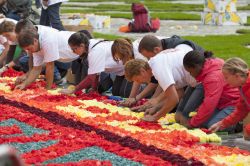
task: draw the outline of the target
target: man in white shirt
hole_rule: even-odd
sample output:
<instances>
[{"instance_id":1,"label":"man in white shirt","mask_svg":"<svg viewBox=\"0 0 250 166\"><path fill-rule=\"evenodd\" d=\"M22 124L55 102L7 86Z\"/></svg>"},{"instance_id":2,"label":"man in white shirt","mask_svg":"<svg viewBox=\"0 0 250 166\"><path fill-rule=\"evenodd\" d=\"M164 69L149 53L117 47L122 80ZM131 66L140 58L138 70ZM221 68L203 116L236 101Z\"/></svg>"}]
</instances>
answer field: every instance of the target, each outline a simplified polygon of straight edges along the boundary
<instances>
[{"instance_id":1,"label":"man in white shirt","mask_svg":"<svg viewBox=\"0 0 250 166\"><path fill-rule=\"evenodd\" d=\"M44 64L46 67L46 80L47 84L46 88L49 89L51 88L53 81L54 61L57 61L65 63L73 61L79 57L77 54L74 54L68 45L68 38L75 32L63 31L59 31L53 28L48 27L40 25L29 29L25 29L19 33L18 38L18 42L20 46L30 54L33 58L33 67L26 77L18 80L19 85L16 86L17 89L23 89L35 80L39 75Z\"/></svg>"},{"instance_id":2,"label":"man in white shirt","mask_svg":"<svg viewBox=\"0 0 250 166\"><path fill-rule=\"evenodd\" d=\"M147 109L144 116L144 120L149 121L156 121L172 110L179 102L179 98L178 91L188 85L192 85L195 86L196 82L192 76L184 69L183 63L183 59L186 53L187 53L193 49L186 44L182 44L173 49L168 49L163 51L159 53L155 56L151 58L148 62L141 60L137 59L129 61L125 66L125 75L127 79L140 83L150 83L152 75L154 76L158 82L161 88L163 89L164 93L163 93L157 97L157 101L155 106L151 109Z\"/></svg>"},{"instance_id":3,"label":"man in white shirt","mask_svg":"<svg viewBox=\"0 0 250 166\"><path fill-rule=\"evenodd\" d=\"M41 25L50 26L56 29L60 30L64 30L64 28L61 22L60 17L59 11L60 9L61 3L64 2L69 1L67 0L41 0L42 8L40 20L40 23Z\"/></svg>"}]
</instances>

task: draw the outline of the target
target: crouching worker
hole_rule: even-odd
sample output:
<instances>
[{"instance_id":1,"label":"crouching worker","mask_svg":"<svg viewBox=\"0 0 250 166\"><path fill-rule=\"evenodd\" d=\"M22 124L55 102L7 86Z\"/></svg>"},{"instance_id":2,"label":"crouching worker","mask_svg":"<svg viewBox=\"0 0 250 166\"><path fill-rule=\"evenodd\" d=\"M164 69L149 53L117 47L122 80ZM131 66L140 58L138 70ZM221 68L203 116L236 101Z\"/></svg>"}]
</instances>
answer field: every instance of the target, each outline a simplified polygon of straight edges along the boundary
<instances>
[{"instance_id":1,"label":"crouching worker","mask_svg":"<svg viewBox=\"0 0 250 166\"><path fill-rule=\"evenodd\" d=\"M229 115L234 111L236 103L239 98L239 90L231 86L225 82L221 69L223 65L224 61L218 58L213 58L212 53L207 51L203 53L196 51L191 51L185 55L183 60L183 64L185 68L196 80L198 82L202 84L204 91L204 98L201 104L197 109L197 114L191 118L188 117L188 111L196 111L194 110L189 110L181 109L177 109L176 116L176 120L187 127L190 128L198 127L207 128L211 127L211 126L224 118ZM185 106L191 100L195 100L195 98L190 97L189 100L183 101ZM232 132L232 128L227 130Z\"/></svg>"},{"instance_id":2,"label":"crouching worker","mask_svg":"<svg viewBox=\"0 0 250 166\"><path fill-rule=\"evenodd\" d=\"M18 42L21 47L33 58L33 66L31 70L25 76L17 80L16 83L17 84L16 89L23 89L31 83L34 82L41 72L44 64L46 67L46 75L45 73L46 81L46 89L50 89L52 86L54 75L54 62L57 61L65 63L68 68L71 66L66 63L71 62L79 57L78 55L73 53L67 43L68 39L74 32L64 31L59 31L55 29L45 26L40 25L36 26L30 26L30 28L23 28L20 32L18 36Z\"/></svg>"},{"instance_id":3,"label":"crouching worker","mask_svg":"<svg viewBox=\"0 0 250 166\"><path fill-rule=\"evenodd\" d=\"M128 61L125 66L125 75L128 80L134 81L138 83L151 83L151 77L154 76L158 82L163 91L156 99L156 104L152 107L145 110L144 118L143 119L147 121L156 121L171 111L175 108L179 101L181 92L185 86L192 85L192 86L196 85L196 82L192 76L184 69L183 65L182 60L186 53L192 50L190 46L182 44L173 49L169 49L161 52L152 58L147 62L143 60L137 59Z\"/></svg>"},{"instance_id":4,"label":"crouching worker","mask_svg":"<svg viewBox=\"0 0 250 166\"><path fill-rule=\"evenodd\" d=\"M98 92L108 90L112 85L112 94L115 96L119 96L126 97L130 94L130 90L127 91L127 94L121 95L119 91L124 90L122 84L125 79L124 74L124 67L121 61L115 61L112 56L111 48L113 41L102 40L98 39L89 39L84 33L78 32L73 34L72 34L68 41L68 43L71 48L73 52L83 57L87 55L88 68L88 72L86 77L78 84L74 90L70 90L66 89L62 90L61 93L70 94L78 92L83 89L87 89L91 88L95 91L98 90ZM102 79L101 73L105 73L116 75L114 81L109 77L105 77L108 79ZM98 89L101 88L102 90ZM132 87L132 83L131 84Z\"/></svg>"},{"instance_id":5,"label":"crouching worker","mask_svg":"<svg viewBox=\"0 0 250 166\"><path fill-rule=\"evenodd\" d=\"M238 58L232 58L227 60L223 66L222 71L222 72L227 83L234 87L238 87L240 91L240 99L237 104L235 111L231 114L225 118L211 126L209 129L210 131L215 132L219 130L222 130L236 124L248 115L250 111L250 77L248 65L242 59ZM245 124L243 132L244 133L244 137L246 140L250 140L250 125L248 121L248 124Z\"/></svg>"}]
</instances>

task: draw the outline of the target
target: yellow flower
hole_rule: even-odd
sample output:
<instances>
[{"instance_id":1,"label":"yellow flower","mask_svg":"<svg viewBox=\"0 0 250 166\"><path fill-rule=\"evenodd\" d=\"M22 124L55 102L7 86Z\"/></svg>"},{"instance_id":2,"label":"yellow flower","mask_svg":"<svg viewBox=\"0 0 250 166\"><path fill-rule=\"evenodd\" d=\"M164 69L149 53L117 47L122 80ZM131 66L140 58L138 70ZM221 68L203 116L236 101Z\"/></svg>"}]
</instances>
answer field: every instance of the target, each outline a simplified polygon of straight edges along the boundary
<instances>
[{"instance_id":1,"label":"yellow flower","mask_svg":"<svg viewBox=\"0 0 250 166\"><path fill-rule=\"evenodd\" d=\"M196 112L190 112L189 115L189 117L192 117L196 115L198 113Z\"/></svg>"},{"instance_id":2,"label":"yellow flower","mask_svg":"<svg viewBox=\"0 0 250 166\"><path fill-rule=\"evenodd\" d=\"M233 154L229 156L223 156L219 155L211 157L218 163L223 164L230 166L249 166L250 164L250 156L244 156L240 154Z\"/></svg>"}]
</instances>

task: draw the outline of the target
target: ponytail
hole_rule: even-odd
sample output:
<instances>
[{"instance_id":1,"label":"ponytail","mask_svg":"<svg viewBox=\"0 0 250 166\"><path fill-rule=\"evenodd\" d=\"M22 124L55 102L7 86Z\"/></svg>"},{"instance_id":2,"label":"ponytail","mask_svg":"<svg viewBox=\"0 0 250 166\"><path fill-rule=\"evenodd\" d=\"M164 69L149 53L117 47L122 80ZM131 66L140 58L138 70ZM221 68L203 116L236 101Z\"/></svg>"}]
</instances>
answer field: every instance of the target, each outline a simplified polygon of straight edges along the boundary
<instances>
[{"instance_id":1,"label":"ponytail","mask_svg":"<svg viewBox=\"0 0 250 166\"><path fill-rule=\"evenodd\" d=\"M213 58L213 53L210 51L200 52L202 51L198 51L194 50L196 51L191 51L189 52L184 56L183 63L184 66L190 68L190 67L194 68L198 65L203 66L203 63L204 65L206 59L211 58Z\"/></svg>"},{"instance_id":2,"label":"ponytail","mask_svg":"<svg viewBox=\"0 0 250 166\"><path fill-rule=\"evenodd\" d=\"M238 72L241 76L246 77L247 77L249 70L247 63L241 59L236 57L232 58L231 58L227 60L226 61L223 66L222 68L223 70L227 70L228 72L232 74L237 74Z\"/></svg>"},{"instance_id":3,"label":"ponytail","mask_svg":"<svg viewBox=\"0 0 250 166\"><path fill-rule=\"evenodd\" d=\"M204 54L205 59L212 58L213 58L213 52L209 51L205 51Z\"/></svg>"}]
</instances>

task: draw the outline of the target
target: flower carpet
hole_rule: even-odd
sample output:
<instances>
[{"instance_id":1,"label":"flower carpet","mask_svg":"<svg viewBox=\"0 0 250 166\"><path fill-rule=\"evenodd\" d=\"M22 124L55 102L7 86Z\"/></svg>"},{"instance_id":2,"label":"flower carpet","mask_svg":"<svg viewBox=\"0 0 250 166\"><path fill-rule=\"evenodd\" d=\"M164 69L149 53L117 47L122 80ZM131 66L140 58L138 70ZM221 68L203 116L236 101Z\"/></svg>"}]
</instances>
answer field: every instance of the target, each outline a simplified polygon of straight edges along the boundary
<instances>
[{"instance_id":1,"label":"flower carpet","mask_svg":"<svg viewBox=\"0 0 250 166\"><path fill-rule=\"evenodd\" d=\"M199 129L189 130L182 126L174 122L174 114L168 114L156 123L149 123L140 120L144 113L136 113L131 111L127 108L118 107L116 101L110 100L105 96L101 96L95 93L85 94L78 94L78 96L70 96L59 94L57 89L48 91L44 88L45 84L42 80L31 84L26 90L13 90L14 86L14 82L19 73L9 70L0 79L0 144L8 144L13 146L20 151L20 155L26 164L45 165L129 165L137 166L146 165L153 165L157 166L162 165L181 165L179 166L192 165L196 166L205 165L218 166L223 165L250 166L250 152L236 148L218 145L221 140L216 134L209 134Z\"/></svg>"}]
</instances>

